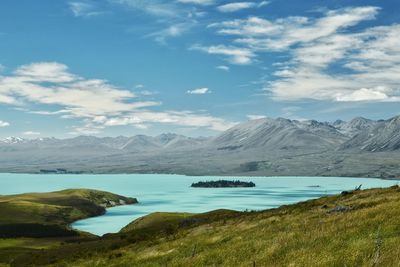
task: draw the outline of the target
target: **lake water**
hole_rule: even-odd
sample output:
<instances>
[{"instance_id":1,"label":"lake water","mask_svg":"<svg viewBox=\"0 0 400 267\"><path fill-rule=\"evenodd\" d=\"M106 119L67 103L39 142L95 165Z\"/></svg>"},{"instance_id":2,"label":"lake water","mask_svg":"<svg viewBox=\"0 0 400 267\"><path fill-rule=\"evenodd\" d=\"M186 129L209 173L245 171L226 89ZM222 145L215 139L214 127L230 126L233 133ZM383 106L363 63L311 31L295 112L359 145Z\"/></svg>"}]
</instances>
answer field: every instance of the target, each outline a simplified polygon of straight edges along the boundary
<instances>
[{"instance_id":1,"label":"lake water","mask_svg":"<svg viewBox=\"0 0 400 267\"><path fill-rule=\"evenodd\" d=\"M135 219L156 211L171 212L203 212L223 208L241 211L246 210L260 210L274 208L279 206L338 193L344 190L350 190L362 184L362 188L388 187L397 184L397 181L361 178L313 177L221 177L221 179L237 179L245 181L252 181L256 184L256 188L190 188L191 182L220 179L218 177L194 177L178 175L164 175L154 174L148 175L136 174L102 175L44 175L22 174L0 174L0 194L14 194L30 192L46 192L72 188L86 188L103 190L122 195L137 198L140 204L135 205L121 206L109 209L105 215L78 221L73 224L74 228L100 235L107 233L117 232L124 226Z\"/></svg>"}]
</instances>

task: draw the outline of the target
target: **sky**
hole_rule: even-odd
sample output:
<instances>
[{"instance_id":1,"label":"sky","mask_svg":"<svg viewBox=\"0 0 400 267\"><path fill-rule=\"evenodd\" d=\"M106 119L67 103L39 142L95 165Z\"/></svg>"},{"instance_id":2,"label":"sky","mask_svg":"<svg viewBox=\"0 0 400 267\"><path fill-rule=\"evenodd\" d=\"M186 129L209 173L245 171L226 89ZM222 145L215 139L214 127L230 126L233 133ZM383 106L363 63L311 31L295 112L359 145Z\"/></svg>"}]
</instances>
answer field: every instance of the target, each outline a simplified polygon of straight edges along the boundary
<instances>
[{"instance_id":1,"label":"sky","mask_svg":"<svg viewBox=\"0 0 400 267\"><path fill-rule=\"evenodd\" d=\"M82 135L109 136L157 135L166 132L173 132L190 136L206 136L215 135L241 122L264 117L281 117L300 120L313 119L323 121L348 120L360 116L373 119L385 119L398 115L400 110L400 2L396 0L274 0L266 1L200 0L70 0L1 0L0 5L0 138L11 136L30 138L54 137L67 138Z\"/></svg>"}]
</instances>

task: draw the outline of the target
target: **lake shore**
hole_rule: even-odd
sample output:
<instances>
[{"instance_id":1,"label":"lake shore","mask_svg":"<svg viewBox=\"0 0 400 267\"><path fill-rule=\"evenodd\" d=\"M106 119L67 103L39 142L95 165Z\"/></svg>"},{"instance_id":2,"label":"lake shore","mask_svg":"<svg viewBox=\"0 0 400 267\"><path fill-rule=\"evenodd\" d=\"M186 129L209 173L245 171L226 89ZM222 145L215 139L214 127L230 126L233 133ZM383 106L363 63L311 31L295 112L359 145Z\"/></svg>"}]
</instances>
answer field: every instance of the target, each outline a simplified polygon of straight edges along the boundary
<instances>
[{"instance_id":1,"label":"lake shore","mask_svg":"<svg viewBox=\"0 0 400 267\"><path fill-rule=\"evenodd\" d=\"M109 208L123 205L138 204L137 198L131 198L103 191L84 189L68 189L60 191L45 193L28 193L16 195L4 195L0 196L0 237L4 238L17 237L38 237L79 236L80 232L70 227L70 224L78 220L103 215L106 213L106 208Z\"/></svg>"},{"instance_id":2,"label":"lake shore","mask_svg":"<svg viewBox=\"0 0 400 267\"><path fill-rule=\"evenodd\" d=\"M190 188L191 183L201 180L217 179L220 177L210 176L202 177L196 176L164 175L66 175L0 174L0 194L6 195L30 192L47 192L63 190L69 188L90 188L103 191L115 192L116 194L139 198L140 204L109 208L104 215L76 221L71 226L76 229L100 236L107 233L115 233L132 221L154 212L177 212L200 213L222 208L236 211L272 209L280 206L325 196L337 194L345 190L351 190L362 184L362 189L381 187L388 187L397 183L395 181L365 178L312 177L231 177L246 182L254 181L258 186L254 188L209 188L205 190L201 188ZM308 187L318 185L320 187Z\"/></svg>"},{"instance_id":3,"label":"lake shore","mask_svg":"<svg viewBox=\"0 0 400 267\"><path fill-rule=\"evenodd\" d=\"M276 266L299 265L309 266L315 263L325 266L337 265L368 266L372 263L379 262L381 266L395 266L400 251L397 245L400 240L393 226L400 215L397 207L400 202L400 189L397 185L384 189L355 190L347 193L324 197L284 206L271 210L240 212L225 210L215 210L211 212L197 214L189 213L153 213L130 223L120 232L99 237L83 236L77 238L65 237L49 238L0 239L0 266L75 266L79 267L94 266L161 266L167 263L171 266L208 266L212 265L233 266L245 266L251 264L258 266ZM371 257L371 252L376 251L376 240L387 245L381 246L379 256Z\"/></svg>"}]
</instances>

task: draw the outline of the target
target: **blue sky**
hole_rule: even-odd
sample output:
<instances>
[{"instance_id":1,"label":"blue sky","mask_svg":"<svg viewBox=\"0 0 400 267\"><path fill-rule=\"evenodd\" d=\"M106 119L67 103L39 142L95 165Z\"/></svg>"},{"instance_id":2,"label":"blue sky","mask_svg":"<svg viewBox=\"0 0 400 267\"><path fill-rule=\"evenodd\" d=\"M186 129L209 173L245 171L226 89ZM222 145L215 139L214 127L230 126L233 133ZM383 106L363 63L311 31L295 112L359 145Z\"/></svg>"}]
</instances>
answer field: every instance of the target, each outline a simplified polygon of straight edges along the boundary
<instances>
[{"instance_id":1,"label":"blue sky","mask_svg":"<svg viewBox=\"0 0 400 267\"><path fill-rule=\"evenodd\" d=\"M330 121L362 116L374 119L385 119L399 114L400 89L400 3L396 0L338 0L324 1L304 0L239 1L227 0L96 0L55 1L3 0L0 4L0 137L19 136L30 138L87 135L110 136L144 134L154 135L164 132L175 132L188 135L214 135L240 122L265 116Z\"/></svg>"}]
</instances>

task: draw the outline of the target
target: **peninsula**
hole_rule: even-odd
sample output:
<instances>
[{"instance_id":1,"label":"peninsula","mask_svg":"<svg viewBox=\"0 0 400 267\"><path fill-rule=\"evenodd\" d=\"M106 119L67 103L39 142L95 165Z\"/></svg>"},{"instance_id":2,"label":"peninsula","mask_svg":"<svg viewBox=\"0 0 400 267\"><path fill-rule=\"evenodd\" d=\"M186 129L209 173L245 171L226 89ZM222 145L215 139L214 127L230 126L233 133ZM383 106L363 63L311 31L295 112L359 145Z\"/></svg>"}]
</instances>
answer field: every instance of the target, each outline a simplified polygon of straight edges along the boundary
<instances>
[{"instance_id":1,"label":"peninsula","mask_svg":"<svg viewBox=\"0 0 400 267\"><path fill-rule=\"evenodd\" d=\"M138 203L137 199L122 196L102 191L87 189L69 189L60 191L47 193L33 193L5 196L0 196L0 238L23 237L44 237L77 236L81 234L69 226L74 221L91 217L103 215L107 208L123 205Z\"/></svg>"}]
</instances>

